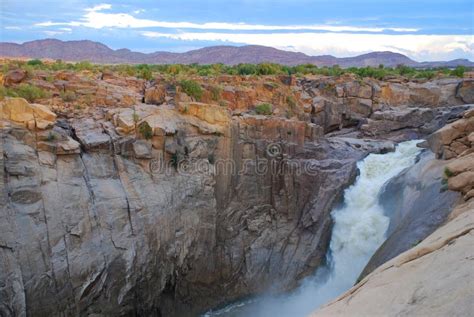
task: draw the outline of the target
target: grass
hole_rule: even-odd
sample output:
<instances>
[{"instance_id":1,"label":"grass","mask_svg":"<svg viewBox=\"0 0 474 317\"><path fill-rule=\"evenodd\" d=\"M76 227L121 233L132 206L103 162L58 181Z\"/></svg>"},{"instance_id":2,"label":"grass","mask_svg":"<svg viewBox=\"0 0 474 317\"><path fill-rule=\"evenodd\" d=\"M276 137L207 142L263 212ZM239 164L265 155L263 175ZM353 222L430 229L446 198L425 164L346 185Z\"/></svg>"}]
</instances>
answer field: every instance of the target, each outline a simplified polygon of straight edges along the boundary
<instances>
[{"instance_id":1,"label":"grass","mask_svg":"<svg viewBox=\"0 0 474 317\"><path fill-rule=\"evenodd\" d=\"M61 93L60 91L60 96L64 102L72 102L76 100L77 98L76 94L72 91L62 91Z\"/></svg>"},{"instance_id":2,"label":"grass","mask_svg":"<svg viewBox=\"0 0 474 317\"><path fill-rule=\"evenodd\" d=\"M272 107L273 106L268 103L264 103L257 105L255 108L255 112L260 115L271 115L273 111Z\"/></svg>"},{"instance_id":3,"label":"grass","mask_svg":"<svg viewBox=\"0 0 474 317\"><path fill-rule=\"evenodd\" d=\"M200 84L197 82L193 80L182 80L178 83L186 94L194 99L194 100L199 101L201 100L203 94L203 90Z\"/></svg>"},{"instance_id":4,"label":"grass","mask_svg":"<svg viewBox=\"0 0 474 317\"><path fill-rule=\"evenodd\" d=\"M444 170L444 176L447 178L453 177L454 175L454 173L447 167L445 167Z\"/></svg>"},{"instance_id":5,"label":"grass","mask_svg":"<svg viewBox=\"0 0 474 317\"><path fill-rule=\"evenodd\" d=\"M146 139L151 139L153 136L153 131L152 129L147 122L143 122L139 127L139 131L142 136Z\"/></svg>"},{"instance_id":6,"label":"grass","mask_svg":"<svg viewBox=\"0 0 474 317\"><path fill-rule=\"evenodd\" d=\"M0 99L3 99L5 97L20 97L25 99L30 102L34 102L40 99L49 98L51 94L38 87L28 84L21 84L15 87L7 88L9 87L0 86Z\"/></svg>"},{"instance_id":7,"label":"grass","mask_svg":"<svg viewBox=\"0 0 474 317\"><path fill-rule=\"evenodd\" d=\"M212 100L217 101L219 101L221 97L222 89L220 86L212 86L210 90L211 94L211 96Z\"/></svg>"}]
</instances>

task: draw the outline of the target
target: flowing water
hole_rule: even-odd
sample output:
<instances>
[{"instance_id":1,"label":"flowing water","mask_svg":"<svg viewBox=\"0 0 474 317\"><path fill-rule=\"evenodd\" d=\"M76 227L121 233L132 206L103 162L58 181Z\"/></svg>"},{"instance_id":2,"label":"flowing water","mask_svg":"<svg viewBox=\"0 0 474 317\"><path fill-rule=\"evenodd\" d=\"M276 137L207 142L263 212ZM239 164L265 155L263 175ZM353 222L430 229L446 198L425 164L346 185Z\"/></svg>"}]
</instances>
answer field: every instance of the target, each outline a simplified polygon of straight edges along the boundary
<instances>
[{"instance_id":1,"label":"flowing water","mask_svg":"<svg viewBox=\"0 0 474 317\"><path fill-rule=\"evenodd\" d=\"M318 269L314 275L304 280L296 290L288 294L263 296L235 303L222 309L208 312L203 316L233 316L237 317L251 316L265 317L269 316L286 317L306 316L323 304L343 293L354 285L359 275L373 254L386 238L385 233L389 224L389 218L385 216L383 210L378 201L379 193L386 182L414 163L420 149L415 146L420 141L407 141L399 144L394 152L386 154L371 154L357 164L360 174L354 184L344 191L344 203L341 208L333 210L331 214L334 221L329 251L327 257L327 265Z\"/></svg>"}]
</instances>

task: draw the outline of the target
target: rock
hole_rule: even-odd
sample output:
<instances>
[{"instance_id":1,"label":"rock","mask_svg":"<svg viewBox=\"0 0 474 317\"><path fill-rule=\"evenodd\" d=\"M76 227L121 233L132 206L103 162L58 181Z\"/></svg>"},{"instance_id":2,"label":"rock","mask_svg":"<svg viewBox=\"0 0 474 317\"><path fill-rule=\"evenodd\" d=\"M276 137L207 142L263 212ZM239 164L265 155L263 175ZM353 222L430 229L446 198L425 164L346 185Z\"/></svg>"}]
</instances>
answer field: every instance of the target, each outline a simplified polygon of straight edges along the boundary
<instances>
[{"instance_id":1,"label":"rock","mask_svg":"<svg viewBox=\"0 0 474 317\"><path fill-rule=\"evenodd\" d=\"M188 103L181 103L178 108L181 113L188 115L194 116L202 120L211 124L216 124L223 125L228 123L230 119L228 112L220 106L209 105L203 103L192 102Z\"/></svg>"},{"instance_id":2,"label":"rock","mask_svg":"<svg viewBox=\"0 0 474 317\"><path fill-rule=\"evenodd\" d=\"M0 112L3 116L4 119L10 120L21 124L30 129L38 128L39 129L45 129L54 125L57 116L45 106L40 104L29 104L24 98L7 98L0 103Z\"/></svg>"},{"instance_id":3,"label":"rock","mask_svg":"<svg viewBox=\"0 0 474 317\"><path fill-rule=\"evenodd\" d=\"M415 316L469 316L472 311L472 300L474 293L472 286L472 260L474 256L474 251L472 247L474 243L474 201L471 200L470 206L466 207L461 205L457 209L464 209L464 212L453 211L457 216L414 247L382 265L345 293L315 312L310 316L345 316L349 314L355 316L398 316L402 315Z\"/></svg>"},{"instance_id":4,"label":"rock","mask_svg":"<svg viewBox=\"0 0 474 317\"><path fill-rule=\"evenodd\" d=\"M464 116L468 116L447 125L435 132L428 137L428 143L432 151L436 154L438 158L443 158L447 159L452 158L466 151L471 146L468 142L468 135L474 131L474 117L469 117L470 110Z\"/></svg>"},{"instance_id":5,"label":"rock","mask_svg":"<svg viewBox=\"0 0 474 317\"><path fill-rule=\"evenodd\" d=\"M136 140L133 144L133 149L135 157L135 158L140 159L152 159L151 146L152 148L151 143L143 140Z\"/></svg>"},{"instance_id":6,"label":"rock","mask_svg":"<svg viewBox=\"0 0 474 317\"><path fill-rule=\"evenodd\" d=\"M459 191L463 192L464 194L468 192L473 188L474 184L474 171L467 171L459 174L448 179L448 187L450 190Z\"/></svg>"},{"instance_id":7,"label":"rock","mask_svg":"<svg viewBox=\"0 0 474 317\"><path fill-rule=\"evenodd\" d=\"M460 82L456 89L456 97L461 99L464 102L470 104L474 103L474 80L462 80L464 81Z\"/></svg>"},{"instance_id":8,"label":"rock","mask_svg":"<svg viewBox=\"0 0 474 317\"><path fill-rule=\"evenodd\" d=\"M474 171L474 153L472 153L465 156L457 158L457 159L450 162L446 165L446 167L452 175L457 175L464 172L469 171Z\"/></svg>"},{"instance_id":9,"label":"rock","mask_svg":"<svg viewBox=\"0 0 474 317\"><path fill-rule=\"evenodd\" d=\"M395 132L405 129L415 129L417 130L428 122L432 121L435 118L434 113L431 109L423 108L392 108L392 109L374 112L366 124L362 125L361 129L366 135L377 136L387 135L388 133Z\"/></svg>"},{"instance_id":10,"label":"rock","mask_svg":"<svg viewBox=\"0 0 474 317\"><path fill-rule=\"evenodd\" d=\"M162 85L158 85L146 89L145 91L144 102L147 104L154 104L159 105L164 103L166 99L166 88Z\"/></svg>"},{"instance_id":11,"label":"rock","mask_svg":"<svg viewBox=\"0 0 474 317\"><path fill-rule=\"evenodd\" d=\"M109 149L111 142L111 138L105 131L100 122L92 119L87 119L83 120L77 120L73 121L71 125L77 138L81 144L86 150L99 149Z\"/></svg>"},{"instance_id":12,"label":"rock","mask_svg":"<svg viewBox=\"0 0 474 317\"><path fill-rule=\"evenodd\" d=\"M19 69L14 69L16 70L12 70L8 71L6 75L4 76L3 83L6 87L10 87L14 84L18 84L25 80L27 76L27 72L25 70Z\"/></svg>"}]
</instances>

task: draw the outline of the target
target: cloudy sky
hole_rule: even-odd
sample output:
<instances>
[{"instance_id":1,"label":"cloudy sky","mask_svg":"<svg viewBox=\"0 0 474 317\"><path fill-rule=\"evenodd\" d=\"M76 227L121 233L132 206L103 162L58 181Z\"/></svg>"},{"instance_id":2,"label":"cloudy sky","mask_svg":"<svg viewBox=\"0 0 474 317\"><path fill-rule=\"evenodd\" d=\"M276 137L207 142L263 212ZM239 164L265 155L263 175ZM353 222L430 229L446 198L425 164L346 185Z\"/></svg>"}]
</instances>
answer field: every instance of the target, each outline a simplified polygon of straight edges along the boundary
<instances>
[{"instance_id":1,"label":"cloudy sky","mask_svg":"<svg viewBox=\"0 0 474 317\"><path fill-rule=\"evenodd\" d=\"M63 40L75 40L88 39L101 42L115 49L124 48L145 52L160 51L175 51L180 52L212 45L234 45L257 44L314 55L330 54L340 57L356 55L372 51L393 51L405 54L418 61L463 58L474 60L474 1L470 0L350 0L174 0L116 1L68 0L0 0L0 40L19 43L42 38L55 38Z\"/></svg>"}]
</instances>

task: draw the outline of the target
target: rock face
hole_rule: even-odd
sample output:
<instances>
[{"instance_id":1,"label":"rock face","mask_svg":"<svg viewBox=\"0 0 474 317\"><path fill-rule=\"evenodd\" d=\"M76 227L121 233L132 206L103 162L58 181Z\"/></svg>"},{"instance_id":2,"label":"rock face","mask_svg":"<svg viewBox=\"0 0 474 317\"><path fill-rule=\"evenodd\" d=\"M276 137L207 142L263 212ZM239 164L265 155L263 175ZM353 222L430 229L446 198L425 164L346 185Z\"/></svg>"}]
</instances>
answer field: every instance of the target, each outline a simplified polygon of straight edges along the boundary
<instances>
[{"instance_id":1,"label":"rock face","mask_svg":"<svg viewBox=\"0 0 474 317\"><path fill-rule=\"evenodd\" d=\"M428 137L428 142L430 147L437 156L439 158L450 159L459 155L463 156L473 152L473 144L469 138L469 136L474 130L474 109L468 110L470 111L465 112L462 119L445 126Z\"/></svg>"},{"instance_id":2,"label":"rock face","mask_svg":"<svg viewBox=\"0 0 474 317\"><path fill-rule=\"evenodd\" d=\"M313 271L324 260L331 228L330 210L339 200L345 187L352 183L357 174L356 162L371 152L384 153L394 149L394 142L366 138L379 128L359 129L365 125L382 128L372 136L379 138L408 129L418 135L430 133L432 127L457 117L461 111L441 110L443 106L463 104L454 92L461 80L393 84L372 80L358 80L352 77L336 78L253 77L223 76L216 78L194 78L203 89L202 99L197 103L180 90L169 91L179 82L163 83L158 79L152 82L107 72L100 73L60 71L53 74L35 74L25 82L47 88L52 94L48 107L13 98L1 101L0 184L0 315L94 315L98 316L125 315L188 316L220 304L269 289L287 290ZM449 188L459 188L468 198L472 169L452 165L453 178L448 180ZM463 132L442 146L453 149L472 140L470 132L452 122L453 128ZM257 115L254 107L262 103L272 103L273 115ZM78 98L74 101L62 100L61 93L71 91ZM470 115L464 114L464 122L470 122ZM400 139L412 136L399 134Z\"/></svg>"},{"instance_id":3,"label":"rock face","mask_svg":"<svg viewBox=\"0 0 474 317\"><path fill-rule=\"evenodd\" d=\"M50 111L48 107L40 104L29 104L24 98L8 98L1 102L0 103L0 113L2 118L8 120L19 123L30 129L38 128L39 129L45 129L52 126L55 122L56 118L56 114Z\"/></svg>"},{"instance_id":4,"label":"rock face","mask_svg":"<svg viewBox=\"0 0 474 317\"><path fill-rule=\"evenodd\" d=\"M437 230L419 244L379 267L346 293L320 309L310 316L345 316L349 313L353 316L398 316L402 315L415 316L469 316L472 312L473 308L474 289L472 284L474 260L474 251L472 247L474 243L474 200L458 207L453 211L459 215Z\"/></svg>"}]
</instances>

